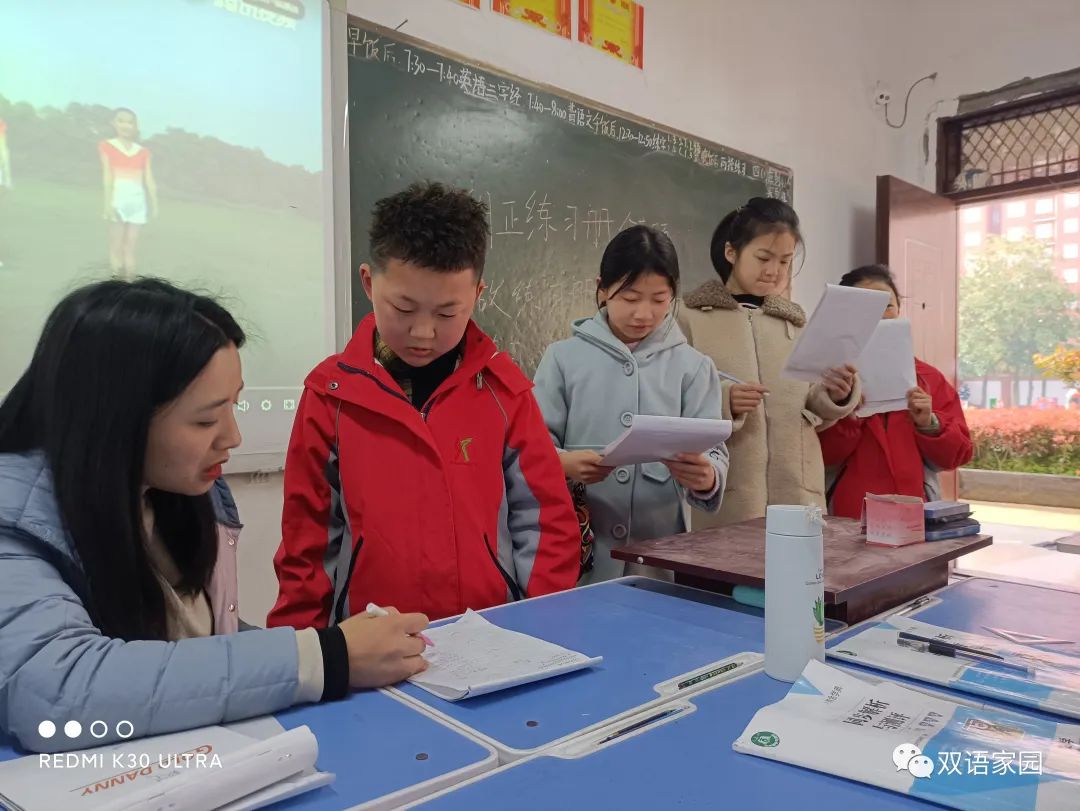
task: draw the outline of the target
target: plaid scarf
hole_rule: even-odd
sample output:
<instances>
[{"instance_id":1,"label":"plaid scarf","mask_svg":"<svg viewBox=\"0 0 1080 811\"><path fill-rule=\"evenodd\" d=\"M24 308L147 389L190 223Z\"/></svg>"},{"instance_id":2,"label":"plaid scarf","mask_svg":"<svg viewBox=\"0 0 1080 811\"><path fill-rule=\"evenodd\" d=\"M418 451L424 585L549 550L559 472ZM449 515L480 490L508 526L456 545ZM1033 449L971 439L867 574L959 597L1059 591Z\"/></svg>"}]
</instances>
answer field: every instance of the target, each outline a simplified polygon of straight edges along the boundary
<instances>
[{"instance_id":1,"label":"plaid scarf","mask_svg":"<svg viewBox=\"0 0 1080 811\"><path fill-rule=\"evenodd\" d=\"M376 329L374 336L374 359L383 366L399 385L406 397L417 409L421 409L433 393L456 368L460 360L461 345L423 367L413 367L402 360L383 340Z\"/></svg>"}]
</instances>

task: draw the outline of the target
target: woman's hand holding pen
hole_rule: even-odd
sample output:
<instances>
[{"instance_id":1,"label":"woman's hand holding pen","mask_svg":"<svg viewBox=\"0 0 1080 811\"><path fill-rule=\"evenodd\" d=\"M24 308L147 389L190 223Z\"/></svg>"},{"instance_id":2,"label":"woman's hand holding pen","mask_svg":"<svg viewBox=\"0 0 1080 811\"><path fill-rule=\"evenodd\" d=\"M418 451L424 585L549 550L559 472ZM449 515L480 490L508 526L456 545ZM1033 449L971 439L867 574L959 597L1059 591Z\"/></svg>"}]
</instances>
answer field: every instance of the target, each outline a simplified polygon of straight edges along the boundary
<instances>
[{"instance_id":1,"label":"woman's hand holding pen","mask_svg":"<svg viewBox=\"0 0 1080 811\"><path fill-rule=\"evenodd\" d=\"M387 608L387 616L372 617L365 613L354 615L343 621L339 627L344 635L348 652L350 686L355 689L382 687L400 682L424 671L429 665L422 657L426 644L420 634L428 625L428 618L420 613L400 614L395 609Z\"/></svg>"}]
</instances>

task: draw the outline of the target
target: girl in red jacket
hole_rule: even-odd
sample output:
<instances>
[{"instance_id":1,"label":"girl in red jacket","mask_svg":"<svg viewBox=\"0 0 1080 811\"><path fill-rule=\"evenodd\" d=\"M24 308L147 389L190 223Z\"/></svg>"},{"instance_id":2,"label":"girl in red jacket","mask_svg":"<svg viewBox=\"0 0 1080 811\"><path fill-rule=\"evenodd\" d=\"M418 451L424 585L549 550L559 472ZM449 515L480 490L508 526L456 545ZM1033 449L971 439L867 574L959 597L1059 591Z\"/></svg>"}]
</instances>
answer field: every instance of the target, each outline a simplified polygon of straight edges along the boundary
<instances>
[{"instance_id":1,"label":"girl in red jacket","mask_svg":"<svg viewBox=\"0 0 1080 811\"><path fill-rule=\"evenodd\" d=\"M956 469L972 458L972 443L957 392L937 368L915 358L917 386L907 393L907 411L884 413L862 418L852 415L819 434L825 463L835 477L829 496L830 514L859 519L865 493L916 495L929 501L939 498L937 471ZM897 318L900 312L899 293L891 271L885 265L871 265L855 269L842 277L840 285L890 292L891 300L883 318Z\"/></svg>"}]
</instances>

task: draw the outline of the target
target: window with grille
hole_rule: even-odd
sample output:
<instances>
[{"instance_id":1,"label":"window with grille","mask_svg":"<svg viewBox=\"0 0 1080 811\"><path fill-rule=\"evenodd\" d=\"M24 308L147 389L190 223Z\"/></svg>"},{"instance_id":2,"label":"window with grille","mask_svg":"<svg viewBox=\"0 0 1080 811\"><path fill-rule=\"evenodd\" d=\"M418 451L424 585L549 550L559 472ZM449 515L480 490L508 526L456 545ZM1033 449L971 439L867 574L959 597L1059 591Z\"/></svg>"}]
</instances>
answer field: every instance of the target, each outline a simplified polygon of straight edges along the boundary
<instances>
[{"instance_id":1,"label":"window with grille","mask_svg":"<svg viewBox=\"0 0 1080 811\"><path fill-rule=\"evenodd\" d=\"M998 105L986 110L942 120L939 124L938 192L959 199L975 199L1080 181L1080 90L1074 89L1027 100Z\"/></svg>"}]
</instances>

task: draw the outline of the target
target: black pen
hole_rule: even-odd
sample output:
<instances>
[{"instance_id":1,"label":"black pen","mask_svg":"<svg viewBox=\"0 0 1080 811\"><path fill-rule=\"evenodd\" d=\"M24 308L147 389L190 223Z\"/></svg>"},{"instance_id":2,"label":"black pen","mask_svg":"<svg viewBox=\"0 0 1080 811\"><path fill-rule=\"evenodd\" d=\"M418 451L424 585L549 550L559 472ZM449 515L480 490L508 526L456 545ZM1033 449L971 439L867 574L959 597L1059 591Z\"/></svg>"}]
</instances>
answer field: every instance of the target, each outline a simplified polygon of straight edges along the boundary
<instances>
[{"instance_id":1,"label":"black pen","mask_svg":"<svg viewBox=\"0 0 1080 811\"><path fill-rule=\"evenodd\" d=\"M938 640L898 638L897 643L902 646L921 652L926 652L937 655L955 658L960 658L979 663L1014 671L1026 675L1031 675L1031 670L1025 666L1009 662L997 655L958 646Z\"/></svg>"},{"instance_id":2,"label":"black pen","mask_svg":"<svg viewBox=\"0 0 1080 811\"><path fill-rule=\"evenodd\" d=\"M981 656L999 660L1005 662L1005 657L983 649L969 647L934 638L926 637L903 631L898 631L899 638L929 644L935 644L945 646L959 651L963 651Z\"/></svg>"},{"instance_id":3,"label":"black pen","mask_svg":"<svg viewBox=\"0 0 1080 811\"><path fill-rule=\"evenodd\" d=\"M662 711L614 732L598 742L597 747L611 741L668 717L681 713L686 707L680 706Z\"/></svg>"}]
</instances>

